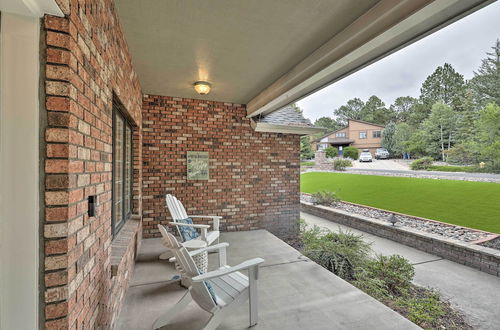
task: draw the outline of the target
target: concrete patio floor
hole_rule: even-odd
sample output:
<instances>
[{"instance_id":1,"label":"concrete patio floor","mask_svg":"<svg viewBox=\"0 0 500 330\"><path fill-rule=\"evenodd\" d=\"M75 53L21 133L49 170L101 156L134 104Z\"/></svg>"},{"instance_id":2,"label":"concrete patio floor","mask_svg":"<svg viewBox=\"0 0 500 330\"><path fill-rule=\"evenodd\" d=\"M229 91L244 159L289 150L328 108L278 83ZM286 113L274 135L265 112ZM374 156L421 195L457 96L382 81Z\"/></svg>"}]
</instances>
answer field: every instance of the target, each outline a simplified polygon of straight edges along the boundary
<instances>
[{"instance_id":1,"label":"concrete patio floor","mask_svg":"<svg viewBox=\"0 0 500 330\"><path fill-rule=\"evenodd\" d=\"M228 264L233 265L253 257L261 257L266 260L261 268L259 282L259 323L252 329L419 329L419 327L351 285L303 256L297 251L265 230L223 233L220 241L230 243L228 251ZM185 291L178 283L169 281L176 272L172 264L158 260L158 255L164 251L160 239L144 239L134 272L116 328L122 330L131 330L150 329L154 321L161 313L170 308L181 298ZM210 316L193 302L169 325L162 329L200 329ZM248 304L243 304L217 329L248 329ZM210 264L215 266L217 256L210 253Z\"/></svg>"},{"instance_id":2,"label":"concrete patio floor","mask_svg":"<svg viewBox=\"0 0 500 330\"><path fill-rule=\"evenodd\" d=\"M375 253L386 255L399 254L409 260L415 267L415 273L414 284L439 290L444 297L449 300L454 307L463 312L470 325L480 330L500 329L500 315L499 311L500 291L500 278L480 271L404 245L390 240L373 235L309 214L301 212L301 217L310 226L316 225L334 231L340 230L353 232L364 236L365 240L372 243L372 248Z\"/></svg>"}]
</instances>

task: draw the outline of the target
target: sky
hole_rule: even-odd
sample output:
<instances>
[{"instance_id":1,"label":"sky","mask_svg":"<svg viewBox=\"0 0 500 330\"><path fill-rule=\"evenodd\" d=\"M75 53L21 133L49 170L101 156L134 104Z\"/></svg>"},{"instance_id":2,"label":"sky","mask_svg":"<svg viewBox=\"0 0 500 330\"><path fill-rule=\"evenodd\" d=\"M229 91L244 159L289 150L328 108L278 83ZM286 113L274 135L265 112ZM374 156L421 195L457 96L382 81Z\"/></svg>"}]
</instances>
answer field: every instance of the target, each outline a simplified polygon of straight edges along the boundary
<instances>
[{"instance_id":1,"label":"sky","mask_svg":"<svg viewBox=\"0 0 500 330\"><path fill-rule=\"evenodd\" d=\"M419 97L421 84L438 66L449 63L467 79L473 78L473 71L477 70L483 59L500 36L500 0L408 46L313 94L297 102L298 106L302 109L305 116L313 121L320 117L333 115L333 110L344 104L350 99L357 97L365 101L372 95L377 95L388 106L399 96Z\"/></svg>"}]
</instances>

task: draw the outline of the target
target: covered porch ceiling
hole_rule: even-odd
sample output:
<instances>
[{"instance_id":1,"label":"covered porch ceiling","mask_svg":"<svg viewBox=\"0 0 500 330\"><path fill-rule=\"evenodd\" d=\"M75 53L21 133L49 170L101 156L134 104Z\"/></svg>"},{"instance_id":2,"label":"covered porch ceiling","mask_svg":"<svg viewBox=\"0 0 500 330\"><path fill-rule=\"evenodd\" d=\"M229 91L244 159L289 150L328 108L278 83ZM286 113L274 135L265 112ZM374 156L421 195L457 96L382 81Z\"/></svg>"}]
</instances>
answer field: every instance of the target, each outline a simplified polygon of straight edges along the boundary
<instances>
[{"instance_id":1,"label":"covered porch ceiling","mask_svg":"<svg viewBox=\"0 0 500 330\"><path fill-rule=\"evenodd\" d=\"M116 0L116 4L133 60L144 93L191 98L197 98L246 104L249 117L272 112L354 72L359 69L488 4L494 0L365 0L361 1L341 0L257 0L249 1L215 0L208 1L196 0L152 0L148 1ZM210 94L201 97L194 90L192 84L199 80L209 81L213 88Z\"/></svg>"}]
</instances>

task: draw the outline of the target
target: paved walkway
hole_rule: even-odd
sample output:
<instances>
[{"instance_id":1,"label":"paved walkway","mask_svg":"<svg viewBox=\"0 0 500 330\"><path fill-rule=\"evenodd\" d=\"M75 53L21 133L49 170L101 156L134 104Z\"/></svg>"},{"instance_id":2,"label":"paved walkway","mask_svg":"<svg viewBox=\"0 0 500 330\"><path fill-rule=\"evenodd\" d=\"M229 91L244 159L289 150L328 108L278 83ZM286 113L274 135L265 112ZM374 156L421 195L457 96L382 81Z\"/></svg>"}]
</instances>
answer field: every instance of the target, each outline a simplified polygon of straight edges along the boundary
<instances>
[{"instance_id":1,"label":"paved walkway","mask_svg":"<svg viewBox=\"0 0 500 330\"><path fill-rule=\"evenodd\" d=\"M414 283L421 286L429 287L439 290L445 298L449 299L454 306L465 314L470 324L476 329L500 329L500 278L484 273L474 269L415 249L390 240L359 231L310 214L301 213L301 218L305 220L308 225L317 225L332 230L349 230L356 233L361 233L368 241L373 242L372 248L375 253L386 255L397 254L404 256L415 266L415 276Z\"/></svg>"},{"instance_id":2,"label":"paved walkway","mask_svg":"<svg viewBox=\"0 0 500 330\"><path fill-rule=\"evenodd\" d=\"M390 159L380 159L382 160L373 159L373 162L364 162L354 161L352 162L353 166L352 169L369 169L386 170L390 171L399 170L409 170L408 163Z\"/></svg>"}]
</instances>

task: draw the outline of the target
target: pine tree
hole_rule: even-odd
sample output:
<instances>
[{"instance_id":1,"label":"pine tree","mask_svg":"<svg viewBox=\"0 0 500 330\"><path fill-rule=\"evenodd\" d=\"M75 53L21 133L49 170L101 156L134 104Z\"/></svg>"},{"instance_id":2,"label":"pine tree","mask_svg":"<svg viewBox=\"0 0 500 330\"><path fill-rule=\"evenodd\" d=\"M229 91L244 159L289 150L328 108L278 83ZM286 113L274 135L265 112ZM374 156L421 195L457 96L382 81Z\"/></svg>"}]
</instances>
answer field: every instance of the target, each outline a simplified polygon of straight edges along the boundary
<instances>
[{"instance_id":1,"label":"pine tree","mask_svg":"<svg viewBox=\"0 0 500 330\"><path fill-rule=\"evenodd\" d=\"M456 111L461 111L461 100L465 91L465 82L463 76L457 72L455 70L450 64L446 63L442 66L440 66L429 76L428 76L422 85L420 98L423 103L429 107L431 107L437 102L442 102L451 107Z\"/></svg>"},{"instance_id":2,"label":"pine tree","mask_svg":"<svg viewBox=\"0 0 500 330\"><path fill-rule=\"evenodd\" d=\"M500 39L497 39L494 47L492 47L493 51L487 53L487 57L483 60L477 72L474 72L474 76L470 82L477 103L480 108L483 108L486 104L494 102L500 106Z\"/></svg>"}]
</instances>

